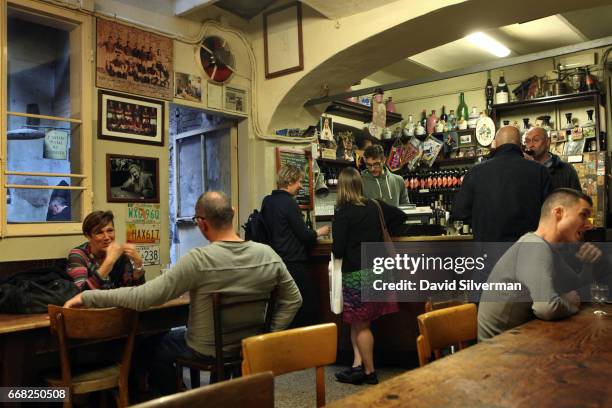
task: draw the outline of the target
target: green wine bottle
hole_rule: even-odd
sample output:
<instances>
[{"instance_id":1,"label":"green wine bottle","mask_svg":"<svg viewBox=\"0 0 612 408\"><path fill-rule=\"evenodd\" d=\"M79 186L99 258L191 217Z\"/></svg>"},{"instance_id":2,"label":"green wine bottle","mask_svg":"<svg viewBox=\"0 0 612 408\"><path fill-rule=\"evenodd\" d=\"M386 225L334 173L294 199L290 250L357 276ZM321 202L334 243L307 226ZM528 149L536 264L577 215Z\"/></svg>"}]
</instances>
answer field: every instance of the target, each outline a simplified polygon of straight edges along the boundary
<instances>
[{"instance_id":1,"label":"green wine bottle","mask_svg":"<svg viewBox=\"0 0 612 408\"><path fill-rule=\"evenodd\" d=\"M458 121L462 116L464 120L468 120L469 114L468 107L465 101L464 93L462 91L460 94L460 101L457 110L457 115Z\"/></svg>"}]
</instances>

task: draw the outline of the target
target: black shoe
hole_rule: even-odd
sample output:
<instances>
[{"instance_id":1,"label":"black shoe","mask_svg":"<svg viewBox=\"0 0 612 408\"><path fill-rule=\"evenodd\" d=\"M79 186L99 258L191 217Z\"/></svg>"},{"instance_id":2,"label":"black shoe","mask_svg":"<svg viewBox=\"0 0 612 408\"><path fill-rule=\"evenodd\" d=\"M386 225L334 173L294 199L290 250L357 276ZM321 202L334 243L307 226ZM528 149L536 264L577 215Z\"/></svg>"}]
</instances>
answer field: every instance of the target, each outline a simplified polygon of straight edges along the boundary
<instances>
[{"instance_id":1,"label":"black shoe","mask_svg":"<svg viewBox=\"0 0 612 408\"><path fill-rule=\"evenodd\" d=\"M354 372L358 371L363 370L363 366L361 364L360 366L354 367L350 367L344 370L336 372L335 375L336 379L338 379L338 381L341 377L345 377L350 375Z\"/></svg>"},{"instance_id":2,"label":"black shoe","mask_svg":"<svg viewBox=\"0 0 612 408\"><path fill-rule=\"evenodd\" d=\"M359 367L358 370L353 371L349 373L343 372L337 373L336 377L338 381L344 383L348 383L356 385L367 384L378 384L378 380L377 376L375 372L368 374L365 373L362 367Z\"/></svg>"},{"instance_id":3,"label":"black shoe","mask_svg":"<svg viewBox=\"0 0 612 408\"><path fill-rule=\"evenodd\" d=\"M365 374L364 372L365 376L363 382L363 383L367 384L371 384L374 385L379 383L378 378L376 372L373 372L369 374Z\"/></svg>"}]
</instances>

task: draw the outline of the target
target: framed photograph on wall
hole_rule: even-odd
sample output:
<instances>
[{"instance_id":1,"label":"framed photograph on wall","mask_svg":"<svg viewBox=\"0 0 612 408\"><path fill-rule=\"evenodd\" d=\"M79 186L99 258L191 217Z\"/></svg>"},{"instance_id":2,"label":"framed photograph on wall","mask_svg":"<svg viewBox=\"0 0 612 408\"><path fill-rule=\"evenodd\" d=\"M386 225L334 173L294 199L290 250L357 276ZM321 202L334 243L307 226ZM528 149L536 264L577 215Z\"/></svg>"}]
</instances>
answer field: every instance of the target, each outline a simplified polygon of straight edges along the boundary
<instances>
[{"instance_id":1,"label":"framed photograph on wall","mask_svg":"<svg viewBox=\"0 0 612 408\"><path fill-rule=\"evenodd\" d=\"M99 89L98 98L98 138L119 141L164 146L164 102L106 91Z\"/></svg>"},{"instance_id":2,"label":"framed photograph on wall","mask_svg":"<svg viewBox=\"0 0 612 408\"><path fill-rule=\"evenodd\" d=\"M112 21L98 18L96 26L96 86L122 92L126 92L160 99L171 100L173 89L173 39Z\"/></svg>"},{"instance_id":3,"label":"framed photograph on wall","mask_svg":"<svg viewBox=\"0 0 612 408\"><path fill-rule=\"evenodd\" d=\"M194 102L202 102L202 79L198 76L186 73L176 72L175 75L175 93L174 97L178 99L182 99Z\"/></svg>"},{"instance_id":4,"label":"framed photograph on wall","mask_svg":"<svg viewBox=\"0 0 612 408\"><path fill-rule=\"evenodd\" d=\"M268 79L273 78L303 70L304 65L303 58L302 19L301 3L296 1L263 13L265 76Z\"/></svg>"},{"instance_id":5,"label":"framed photograph on wall","mask_svg":"<svg viewBox=\"0 0 612 408\"><path fill-rule=\"evenodd\" d=\"M246 90L232 86L224 86L223 109L227 111L235 112L243 114L247 114L247 94Z\"/></svg>"},{"instance_id":6,"label":"framed photograph on wall","mask_svg":"<svg viewBox=\"0 0 612 408\"><path fill-rule=\"evenodd\" d=\"M159 203L159 159L152 157L129 156L116 154L106 154L106 172L107 202L128 202Z\"/></svg>"}]
</instances>

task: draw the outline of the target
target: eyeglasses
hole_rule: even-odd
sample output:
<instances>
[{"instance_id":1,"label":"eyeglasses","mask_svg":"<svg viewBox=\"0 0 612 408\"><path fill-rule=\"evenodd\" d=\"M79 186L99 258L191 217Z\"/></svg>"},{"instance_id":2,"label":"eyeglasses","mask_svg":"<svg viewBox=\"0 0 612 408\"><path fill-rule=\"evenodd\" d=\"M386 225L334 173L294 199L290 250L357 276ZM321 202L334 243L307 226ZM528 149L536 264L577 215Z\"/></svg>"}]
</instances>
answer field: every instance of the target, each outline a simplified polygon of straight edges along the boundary
<instances>
[{"instance_id":1,"label":"eyeglasses","mask_svg":"<svg viewBox=\"0 0 612 408\"><path fill-rule=\"evenodd\" d=\"M376 162L374 163L366 163L366 167L371 169L374 168L380 168L382 167L382 163L380 162Z\"/></svg>"},{"instance_id":2,"label":"eyeglasses","mask_svg":"<svg viewBox=\"0 0 612 408\"><path fill-rule=\"evenodd\" d=\"M198 219L205 220L205 218L197 215L193 217L192 216L192 221L197 224L197 221Z\"/></svg>"}]
</instances>

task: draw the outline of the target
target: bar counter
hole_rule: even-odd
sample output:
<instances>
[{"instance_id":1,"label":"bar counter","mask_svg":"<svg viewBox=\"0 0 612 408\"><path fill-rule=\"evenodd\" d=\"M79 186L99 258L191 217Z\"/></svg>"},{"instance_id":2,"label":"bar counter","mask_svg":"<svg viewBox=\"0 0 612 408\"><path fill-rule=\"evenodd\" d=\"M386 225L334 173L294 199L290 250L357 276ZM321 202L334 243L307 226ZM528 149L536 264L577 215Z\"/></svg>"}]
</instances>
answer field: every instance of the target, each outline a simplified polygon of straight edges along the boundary
<instances>
[{"instance_id":1,"label":"bar counter","mask_svg":"<svg viewBox=\"0 0 612 408\"><path fill-rule=\"evenodd\" d=\"M398 304L400 309L398 313L384 316L372 323L372 328L375 338L375 364L389 364L406 367L419 366L416 351L416 339L418 335L417 315L424 313L424 303L411 303L403 302ZM334 322L338 327L338 361L342 363L348 363L352 361L352 351L349 325L343 322L341 316L333 314L330 309L329 296L328 264L330 260L332 240L318 240L311 253L311 260L315 283L319 290L319 323ZM473 239L473 235L440 235L438 236L409 236L393 237L394 242L430 242L469 241Z\"/></svg>"}]
</instances>

